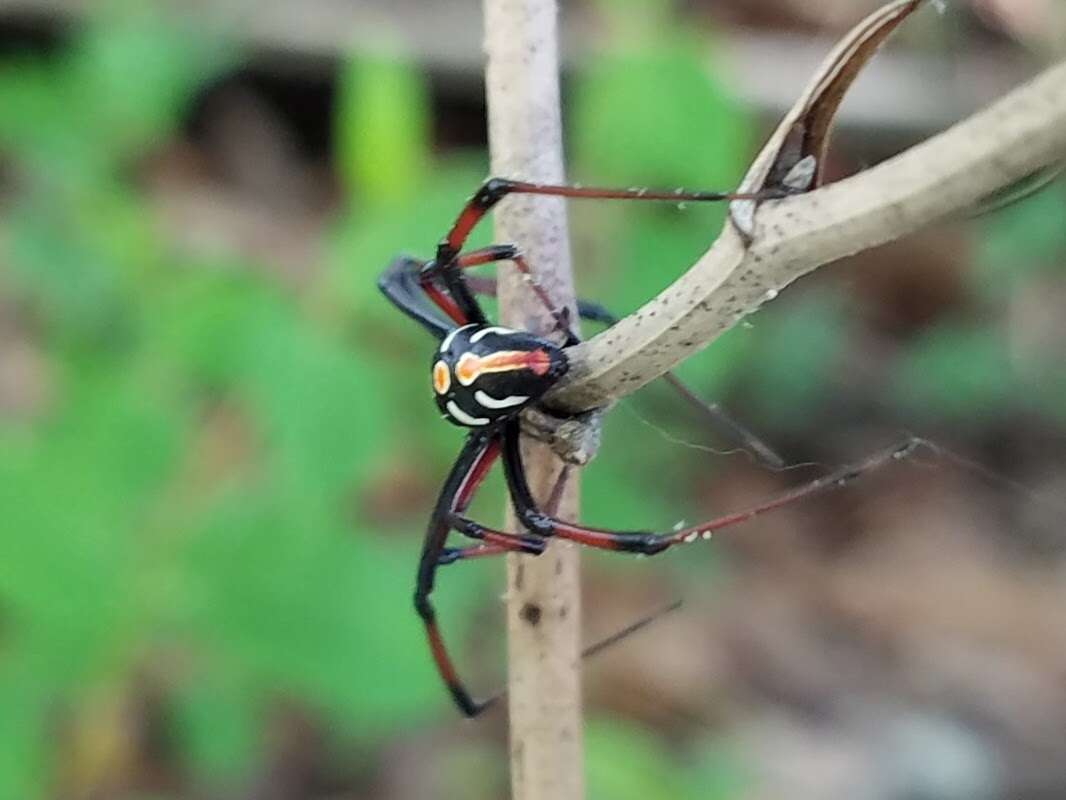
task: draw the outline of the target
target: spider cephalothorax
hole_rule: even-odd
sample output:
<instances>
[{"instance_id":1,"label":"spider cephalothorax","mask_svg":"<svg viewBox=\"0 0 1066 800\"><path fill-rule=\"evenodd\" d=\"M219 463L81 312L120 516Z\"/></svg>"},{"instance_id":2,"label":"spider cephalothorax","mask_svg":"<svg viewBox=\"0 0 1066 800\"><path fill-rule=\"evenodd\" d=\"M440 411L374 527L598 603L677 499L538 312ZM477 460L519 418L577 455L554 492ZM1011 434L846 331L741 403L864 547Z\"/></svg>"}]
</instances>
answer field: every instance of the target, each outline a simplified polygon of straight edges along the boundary
<instances>
[{"instance_id":1,"label":"spider cephalothorax","mask_svg":"<svg viewBox=\"0 0 1066 800\"><path fill-rule=\"evenodd\" d=\"M445 337L433 358L432 382L437 404L445 418L457 425L474 428L487 426L517 414L525 407L537 400L566 373L569 365L563 350L550 341L527 332L496 326L470 324L454 329Z\"/></svg>"}]
</instances>

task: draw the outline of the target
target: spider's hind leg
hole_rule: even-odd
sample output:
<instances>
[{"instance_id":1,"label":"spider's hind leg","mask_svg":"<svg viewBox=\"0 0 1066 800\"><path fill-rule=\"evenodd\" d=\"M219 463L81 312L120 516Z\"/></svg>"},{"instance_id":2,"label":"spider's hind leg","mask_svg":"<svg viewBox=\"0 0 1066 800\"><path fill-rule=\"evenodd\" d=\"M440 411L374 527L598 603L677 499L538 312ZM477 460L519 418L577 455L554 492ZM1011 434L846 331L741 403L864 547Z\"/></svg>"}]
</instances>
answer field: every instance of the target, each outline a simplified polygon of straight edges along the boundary
<instances>
[{"instance_id":1,"label":"spider's hind leg","mask_svg":"<svg viewBox=\"0 0 1066 800\"><path fill-rule=\"evenodd\" d=\"M518 552L534 555L539 555L543 553L546 547L546 543L542 537L534 535L523 535L506 533L487 528L465 516L454 513L449 516L449 523L453 529L470 538L483 542L480 548L475 549L491 548L495 551L504 552ZM476 555L487 555L482 552L477 552ZM455 561L454 554L451 558Z\"/></svg>"},{"instance_id":2,"label":"spider's hind leg","mask_svg":"<svg viewBox=\"0 0 1066 800\"><path fill-rule=\"evenodd\" d=\"M502 448L503 463L512 503L520 520L531 532L544 537L555 536L594 548L653 555L679 544L686 544L711 537L715 531L741 523L760 515L809 497L841 487L892 462L906 459L927 442L916 437L910 437L892 446L879 451L860 461L782 493L744 511L728 514L676 531L661 533L641 531L615 531L589 527L561 520L539 509L528 486L519 445L520 431L517 421L504 428Z\"/></svg>"}]
</instances>

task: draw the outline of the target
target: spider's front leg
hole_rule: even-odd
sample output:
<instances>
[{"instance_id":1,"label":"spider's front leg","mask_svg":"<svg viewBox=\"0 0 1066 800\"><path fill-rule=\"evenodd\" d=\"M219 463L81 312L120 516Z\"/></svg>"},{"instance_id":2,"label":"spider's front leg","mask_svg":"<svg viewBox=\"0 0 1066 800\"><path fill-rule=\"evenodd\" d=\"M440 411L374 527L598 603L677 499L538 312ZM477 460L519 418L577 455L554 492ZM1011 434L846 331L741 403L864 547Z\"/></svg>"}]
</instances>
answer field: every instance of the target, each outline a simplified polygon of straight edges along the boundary
<instances>
[{"instance_id":1,"label":"spider's front leg","mask_svg":"<svg viewBox=\"0 0 1066 800\"><path fill-rule=\"evenodd\" d=\"M755 201L777 199L786 196L787 192L775 189L744 193L711 191L663 190L637 187L621 188L534 183L494 177L485 181L466 204L452 227L438 246L436 262L440 268L448 266L460 252L471 232L485 215L504 198L512 194L538 195L580 199L594 199L683 202L715 202L741 200Z\"/></svg>"},{"instance_id":2,"label":"spider's front leg","mask_svg":"<svg viewBox=\"0 0 1066 800\"><path fill-rule=\"evenodd\" d=\"M526 182L494 177L485 181L465 205L451 228L438 245L434 260L426 263L422 270L423 290L441 307L452 302L457 313L445 312L459 324L464 324L459 315L467 322L486 324L484 316L463 279L461 272L462 267L495 260L512 260L523 273L532 278L532 274L520 259L494 251L511 247L507 245L492 247L470 254L460 255L474 227L502 200L512 194L535 195L582 199L689 202L712 202L742 200L756 201L782 198L788 193L776 189L745 193L712 191L662 190L635 187L627 188L594 187ZM552 311L560 328L569 333L569 325L559 312ZM552 304L545 294L541 300L551 310ZM438 280L444 285L446 294L435 285ZM534 291L541 293L533 282Z\"/></svg>"},{"instance_id":3,"label":"spider's front leg","mask_svg":"<svg viewBox=\"0 0 1066 800\"><path fill-rule=\"evenodd\" d=\"M377 284L379 289L390 302L399 310L426 330L438 340L443 339L454 327L441 319L436 312L427 307L426 298L432 299L442 311L459 324L467 322L451 298L441 294L439 303L431 294L427 293L421 277L426 262L407 256L397 256L378 278Z\"/></svg>"}]
</instances>

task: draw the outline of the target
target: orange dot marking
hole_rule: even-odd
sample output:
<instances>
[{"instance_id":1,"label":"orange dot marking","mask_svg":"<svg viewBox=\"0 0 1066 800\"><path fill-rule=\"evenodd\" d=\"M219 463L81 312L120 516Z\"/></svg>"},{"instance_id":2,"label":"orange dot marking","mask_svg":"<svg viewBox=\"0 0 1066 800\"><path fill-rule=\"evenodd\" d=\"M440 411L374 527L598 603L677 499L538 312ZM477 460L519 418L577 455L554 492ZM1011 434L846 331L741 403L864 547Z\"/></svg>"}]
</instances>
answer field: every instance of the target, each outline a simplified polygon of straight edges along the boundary
<instances>
[{"instance_id":1,"label":"orange dot marking","mask_svg":"<svg viewBox=\"0 0 1066 800\"><path fill-rule=\"evenodd\" d=\"M432 379L433 377L433 385L435 392L439 395L443 395L449 390L451 378L447 365L443 361L439 361L434 364Z\"/></svg>"}]
</instances>

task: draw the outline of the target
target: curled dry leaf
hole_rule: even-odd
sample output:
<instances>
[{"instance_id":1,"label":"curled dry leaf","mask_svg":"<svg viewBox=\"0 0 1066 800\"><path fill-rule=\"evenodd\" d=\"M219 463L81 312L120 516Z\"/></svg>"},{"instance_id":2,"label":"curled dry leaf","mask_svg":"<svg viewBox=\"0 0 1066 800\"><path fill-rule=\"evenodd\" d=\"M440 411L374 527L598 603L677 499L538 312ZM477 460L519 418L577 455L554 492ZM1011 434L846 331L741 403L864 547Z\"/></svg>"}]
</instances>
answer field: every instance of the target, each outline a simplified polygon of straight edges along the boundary
<instances>
[{"instance_id":1,"label":"curled dry leaf","mask_svg":"<svg viewBox=\"0 0 1066 800\"><path fill-rule=\"evenodd\" d=\"M921 5L922 0L898 0L878 9L853 28L838 44L821 65L800 97L783 119L752 164L741 184L739 192L754 192L764 189L781 189L793 193L821 186L833 120L841 102L861 70L898 25ZM755 201L737 201L731 204L730 214L734 223L748 240L754 234ZM809 174L809 180L796 181Z\"/></svg>"}]
</instances>

